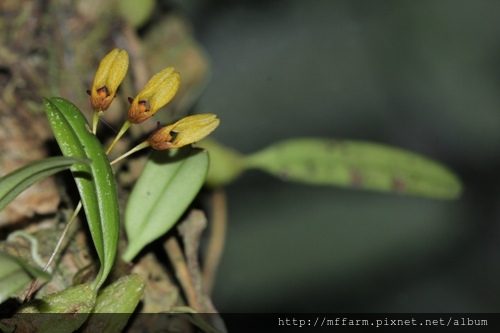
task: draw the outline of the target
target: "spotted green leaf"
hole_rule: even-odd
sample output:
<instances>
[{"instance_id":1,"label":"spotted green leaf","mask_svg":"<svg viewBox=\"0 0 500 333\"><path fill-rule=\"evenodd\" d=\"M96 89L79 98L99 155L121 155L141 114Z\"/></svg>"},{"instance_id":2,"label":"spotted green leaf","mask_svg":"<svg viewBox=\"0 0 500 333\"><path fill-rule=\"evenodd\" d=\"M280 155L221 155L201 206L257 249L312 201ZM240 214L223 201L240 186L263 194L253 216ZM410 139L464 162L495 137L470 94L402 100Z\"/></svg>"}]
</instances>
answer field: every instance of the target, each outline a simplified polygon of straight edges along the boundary
<instances>
[{"instance_id":1,"label":"spotted green leaf","mask_svg":"<svg viewBox=\"0 0 500 333\"><path fill-rule=\"evenodd\" d=\"M82 202L89 227L96 250L101 263L101 267L97 277L93 283L93 287L99 288L105 280L113 265L116 254L119 232L119 212L115 180L110 164L100 142L90 130L87 121L79 109L69 101L61 98L44 99L46 112L55 137L64 156L87 159L91 161L91 165L81 164L72 166L71 170L75 179Z\"/></svg>"},{"instance_id":2,"label":"spotted green leaf","mask_svg":"<svg viewBox=\"0 0 500 333\"><path fill-rule=\"evenodd\" d=\"M405 150L374 143L357 141L310 138L299 138L276 143L256 153L246 156L242 156L231 150L221 146L211 141L207 143L202 142L202 146L208 149L211 156L211 168L207 181L213 185L223 185L237 177L243 170L252 169L259 169L285 180L309 184L329 185L353 188L361 188L379 191L400 193L440 199L456 199L460 195L462 188L461 182L453 172L441 164L423 156Z\"/></svg>"},{"instance_id":3,"label":"spotted green leaf","mask_svg":"<svg viewBox=\"0 0 500 333\"><path fill-rule=\"evenodd\" d=\"M150 159L145 166L131 193L125 211L125 228L129 243L122 259L130 262L139 252L145 246L167 232L178 220L190 204L202 186L208 170L208 155L205 151L188 147L163 151L157 151L153 152Z\"/></svg>"}]
</instances>

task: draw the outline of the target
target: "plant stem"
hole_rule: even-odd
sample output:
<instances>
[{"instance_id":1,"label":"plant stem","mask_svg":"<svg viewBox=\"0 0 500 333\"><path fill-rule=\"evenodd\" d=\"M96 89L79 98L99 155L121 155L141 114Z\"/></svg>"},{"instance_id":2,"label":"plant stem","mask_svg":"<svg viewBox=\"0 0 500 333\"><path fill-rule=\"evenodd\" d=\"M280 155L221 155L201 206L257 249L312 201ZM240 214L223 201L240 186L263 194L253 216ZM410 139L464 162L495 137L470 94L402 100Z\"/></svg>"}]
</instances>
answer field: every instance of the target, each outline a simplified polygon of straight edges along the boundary
<instances>
[{"instance_id":1,"label":"plant stem","mask_svg":"<svg viewBox=\"0 0 500 333\"><path fill-rule=\"evenodd\" d=\"M110 165L114 165L115 164L119 161L128 156L142 149L146 148L150 146L150 143L147 141L145 141L141 143L127 152L120 156L114 160L110 162Z\"/></svg>"},{"instance_id":2,"label":"plant stem","mask_svg":"<svg viewBox=\"0 0 500 333\"><path fill-rule=\"evenodd\" d=\"M106 152L106 154L107 156L118 141L128 129L130 127L131 123L131 122L127 120L123 125L119 132L109 147Z\"/></svg>"},{"instance_id":3,"label":"plant stem","mask_svg":"<svg viewBox=\"0 0 500 333\"><path fill-rule=\"evenodd\" d=\"M61 246L64 239L69 230L70 227L72 223L76 218L77 214L78 214L82 207L82 202L80 201L74 211L70 219L66 225L60 237L59 238L55 248L52 253L49 259L43 268L43 271L47 271L49 267L53 261L58 251ZM25 301L30 299L33 293L36 288L38 281L38 279L35 279L31 284L27 294L25 298Z\"/></svg>"},{"instance_id":4,"label":"plant stem","mask_svg":"<svg viewBox=\"0 0 500 333\"><path fill-rule=\"evenodd\" d=\"M212 199L212 221L208 244L204 260L203 277L204 290L209 296L212 292L218 266L224 249L227 225L227 201L225 191L221 188L219 188L214 191Z\"/></svg>"},{"instance_id":5,"label":"plant stem","mask_svg":"<svg viewBox=\"0 0 500 333\"><path fill-rule=\"evenodd\" d=\"M201 301L195 287L194 288L194 283L188 269L186 261L180 245L175 236L170 236L164 244L164 248L171 262L174 266L176 276L179 281L186 296L187 301L190 307L191 307L196 311L200 312L202 308Z\"/></svg>"},{"instance_id":6,"label":"plant stem","mask_svg":"<svg viewBox=\"0 0 500 333\"><path fill-rule=\"evenodd\" d=\"M102 112L96 111L94 111L92 125L92 132L95 136L97 129L98 121L100 116Z\"/></svg>"},{"instance_id":7,"label":"plant stem","mask_svg":"<svg viewBox=\"0 0 500 333\"><path fill-rule=\"evenodd\" d=\"M68 232L70 227L72 223L75 219L82 207L82 201L79 201L79 202L72 215L70 219L66 225L60 237L52 254L48 261L42 270L46 271L52 262L55 257L55 256L61 245L64 238Z\"/></svg>"}]
</instances>

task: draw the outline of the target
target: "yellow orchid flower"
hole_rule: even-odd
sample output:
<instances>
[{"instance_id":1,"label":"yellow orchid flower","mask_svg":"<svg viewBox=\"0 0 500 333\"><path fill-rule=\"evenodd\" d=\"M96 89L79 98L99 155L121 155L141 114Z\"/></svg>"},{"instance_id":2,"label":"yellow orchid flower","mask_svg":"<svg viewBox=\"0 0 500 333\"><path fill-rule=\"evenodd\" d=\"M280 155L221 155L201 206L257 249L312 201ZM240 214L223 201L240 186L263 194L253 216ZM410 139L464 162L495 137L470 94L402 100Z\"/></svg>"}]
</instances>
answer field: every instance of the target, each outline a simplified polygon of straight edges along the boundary
<instances>
[{"instance_id":1,"label":"yellow orchid flower","mask_svg":"<svg viewBox=\"0 0 500 333\"><path fill-rule=\"evenodd\" d=\"M91 90L90 89L91 105L95 112L101 112L107 110L114 98L116 94L118 87L121 83L127 71L129 62L128 53L124 50L114 49L103 58L97 70Z\"/></svg>"},{"instance_id":2,"label":"yellow orchid flower","mask_svg":"<svg viewBox=\"0 0 500 333\"><path fill-rule=\"evenodd\" d=\"M109 163L111 164L115 164L131 154L148 147L151 147L156 150L164 150L181 147L201 140L207 136L218 127L220 120L216 118L216 114L200 114L183 118L175 123L158 129L151 134L148 139L133 148L124 154Z\"/></svg>"},{"instance_id":3,"label":"yellow orchid flower","mask_svg":"<svg viewBox=\"0 0 500 333\"><path fill-rule=\"evenodd\" d=\"M173 148L177 148L199 141L209 135L219 125L220 121L215 114L200 114L183 118L175 123L156 130L148 137L148 141L151 147L157 150L164 150Z\"/></svg>"},{"instance_id":4,"label":"yellow orchid flower","mask_svg":"<svg viewBox=\"0 0 500 333\"><path fill-rule=\"evenodd\" d=\"M132 100L128 112L128 122L137 124L141 123L155 114L159 109L165 105L175 96L180 84L180 74L175 71L174 67L168 67L163 70L152 77L141 92Z\"/></svg>"}]
</instances>

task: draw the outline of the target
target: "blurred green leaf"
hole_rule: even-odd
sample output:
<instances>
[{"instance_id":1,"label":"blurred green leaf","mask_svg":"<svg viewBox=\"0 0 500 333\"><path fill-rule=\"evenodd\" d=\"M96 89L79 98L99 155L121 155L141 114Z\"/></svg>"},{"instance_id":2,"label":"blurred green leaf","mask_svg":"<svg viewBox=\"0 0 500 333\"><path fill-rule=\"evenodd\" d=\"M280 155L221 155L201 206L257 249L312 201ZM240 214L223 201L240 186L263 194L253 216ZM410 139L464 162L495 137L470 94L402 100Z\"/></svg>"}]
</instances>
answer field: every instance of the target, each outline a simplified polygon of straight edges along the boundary
<instances>
[{"instance_id":1,"label":"blurred green leaf","mask_svg":"<svg viewBox=\"0 0 500 333\"><path fill-rule=\"evenodd\" d=\"M175 224L190 204L202 186L208 170L208 155L206 151L186 147L164 151L154 151L142 172L131 193L125 211L125 228L129 242L128 246L123 256L124 260L131 261L143 247L164 234Z\"/></svg>"},{"instance_id":2,"label":"blurred green leaf","mask_svg":"<svg viewBox=\"0 0 500 333\"><path fill-rule=\"evenodd\" d=\"M282 179L301 183L338 186L408 194L441 199L454 199L460 196L462 188L461 182L455 174L444 166L426 157L400 149L374 143L357 141L310 138L299 138L279 142L253 154L243 157L237 153L213 141L202 141L200 145L207 149L211 157L210 169L206 183L211 186L223 186L236 178L244 170L253 168L262 170Z\"/></svg>"},{"instance_id":3,"label":"blurred green leaf","mask_svg":"<svg viewBox=\"0 0 500 333\"><path fill-rule=\"evenodd\" d=\"M119 12L121 17L125 19L131 26L135 27L139 27L145 24L152 14L154 10L156 4L155 0L143 0L139 1L133 0L119 0L118 5Z\"/></svg>"},{"instance_id":4,"label":"blurred green leaf","mask_svg":"<svg viewBox=\"0 0 500 333\"><path fill-rule=\"evenodd\" d=\"M113 265L116 254L119 232L119 211L115 180L110 164L100 142L90 130L87 121L79 109L70 102L61 98L44 99L47 115L56 139L64 156L89 159L92 163L90 165L80 164L71 167L81 198L94 244L101 263L101 268L96 279L93 284L96 288L100 287L107 277Z\"/></svg>"},{"instance_id":5,"label":"blurred green leaf","mask_svg":"<svg viewBox=\"0 0 500 333\"><path fill-rule=\"evenodd\" d=\"M18 169L0 178L0 212L9 203L23 191L38 181L39 181L60 171L67 169L72 165L78 163L89 163L89 161L76 158L64 157L58 156L60 157L53 157L33 162Z\"/></svg>"},{"instance_id":6,"label":"blurred green leaf","mask_svg":"<svg viewBox=\"0 0 500 333\"><path fill-rule=\"evenodd\" d=\"M210 158L210 164L208 173L206 179L206 183L208 186L215 187L224 185L236 179L245 169L245 164L244 156L232 149L223 146L212 139L208 138L197 143L197 145L204 148L208 151Z\"/></svg>"},{"instance_id":7,"label":"blurred green leaf","mask_svg":"<svg viewBox=\"0 0 500 333\"><path fill-rule=\"evenodd\" d=\"M143 279L137 273L122 277L122 278L100 291L97 297L96 303L89 318L79 332L83 333L104 332L110 333L115 332L121 332L124 327L137 306L143 293L145 286ZM112 313L115 315L108 315Z\"/></svg>"},{"instance_id":8,"label":"blurred green leaf","mask_svg":"<svg viewBox=\"0 0 500 333\"><path fill-rule=\"evenodd\" d=\"M51 279L51 275L38 268L32 266L20 259L12 256L6 253L0 253L0 303L2 303L8 298L23 288L35 278L47 281Z\"/></svg>"},{"instance_id":9,"label":"blurred green leaf","mask_svg":"<svg viewBox=\"0 0 500 333\"><path fill-rule=\"evenodd\" d=\"M314 184L332 185L409 194L442 199L455 199L461 194L461 184L458 178L449 169L438 163L420 155L388 146L366 142L333 140L329 139L293 139L274 144L263 150L247 157L246 162L246 167L260 169L286 180Z\"/></svg>"},{"instance_id":10,"label":"blurred green leaf","mask_svg":"<svg viewBox=\"0 0 500 333\"><path fill-rule=\"evenodd\" d=\"M83 284L74 286L57 293L47 295L40 299L35 299L23 305L13 319L16 320L17 332L61 333L72 332L79 328L85 321L88 317L90 312L94 306L96 299L96 290L89 284ZM51 314L49 315L40 315L42 314Z\"/></svg>"}]
</instances>

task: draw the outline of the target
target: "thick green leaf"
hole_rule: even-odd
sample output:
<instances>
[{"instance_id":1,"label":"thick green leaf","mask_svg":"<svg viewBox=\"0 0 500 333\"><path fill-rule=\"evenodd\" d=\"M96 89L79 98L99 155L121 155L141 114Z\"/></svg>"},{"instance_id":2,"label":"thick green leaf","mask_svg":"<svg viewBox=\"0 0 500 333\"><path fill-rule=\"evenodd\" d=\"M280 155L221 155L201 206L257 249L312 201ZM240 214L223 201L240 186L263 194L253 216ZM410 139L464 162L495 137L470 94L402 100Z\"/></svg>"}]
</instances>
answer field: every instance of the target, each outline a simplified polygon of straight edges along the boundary
<instances>
[{"instance_id":1,"label":"thick green leaf","mask_svg":"<svg viewBox=\"0 0 500 333\"><path fill-rule=\"evenodd\" d=\"M96 299L96 289L89 284L82 284L65 289L60 292L44 296L41 300L36 299L24 305L12 319L16 321L17 331L22 332L59 333L73 332L79 328L85 321L94 306Z\"/></svg>"},{"instance_id":2,"label":"thick green leaf","mask_svg":"<svg viewBox=\"0 0 500 333\"><path fill-rule=\"evenodd\" d=\"M22 306L18 313L90 313L95 304L96 300L97 292L89 283L85 283L67 288L59 292L47 295L41 298L41 300L36 299L29 302Z\"/></svg>"},{"instance_id":3,"label":"thick green leaf","mask_svg":"<svg viewBox=\"0 0 500 333\"><path fill-rule=\"evenodd\" d=\"M125 212L125 228L129 242L128 246L123 256L124 260L131 261L143 247L164 234L174 225L190 204L202 186L208 170L208 155L206 151L185 147L177 150L161 151L155 151L144 168L130 195Z\"/></svg>"},{"instance_id":4,"label":"thick green leaf","mask_svg":"<svg viewBox=\"0 0 500 333\"><path fill-rule=\"evenodd\" d=\"M442 199L455 199L461 194L461 184L458 178L448 169L440 164L420 155L399 149L373 143L352 141L340 141L328 139L292 139L275 144L246 158L246 167L260 169L286 180L314 184L320 184L362 188L381 191L389 191Z\"/></svg>"},{"instance_id":5,"label":"thick green leaf","mask_svg":"<svg viewBox=\"0 0 500 333\"><path fill-rule=\"evenodd\" d=\"M20 259L12 256L6 253L0 253L0 303L3 303L7 299L23 288L35 278L37 278L46 281L51 279L51 276L47 273L38 268L31 266Z\"/></svg>"},{"instance_id":6,"label":"thick green leaf","mask_svg":"<svg viewBox=\"0 0 500 333\"><path fill-rule=\"evenodd\" d=\"M101 263L101 268L93 286L99 288L105 280L113 265L116 254L119 231L119 212L115 180L111 167L100 142L90 130L87 121L79 109L67 100L60 98L44 99L47 115L54 134L64 156L89 159L92 163L88 165L82 164L74 165L71 169L78 188L85 212L94 244Z\"/></svg>"},{"instance_id":7,"label":"thick green leaf","mask_svg":"<svg viewBox=\"0 0 500 333\"><path fill-rule=\"evenodd\" d=\"M137 273L122 277L122 278L100 291L97 297L96 303L89 318L79 332L83 333L104 332L110 333L115 332L121 332L140 301L142 295L145 287L143 279Z\"/></svg>"},{"instance_id":8,"label":"thick green leaf","mask_svg":"<svg viewBox=\"0 0 500 333\"><path fill-rule=\"evenodd\" d=\"M67 169L74 164L79 163L89 163L89 161L82 159L58 156L60 157L53 157L33 162L18 169L0 178L0 212L9 203L23 191L35 183L45 178L65 169Z\"/></svg>"}]
</instances>

